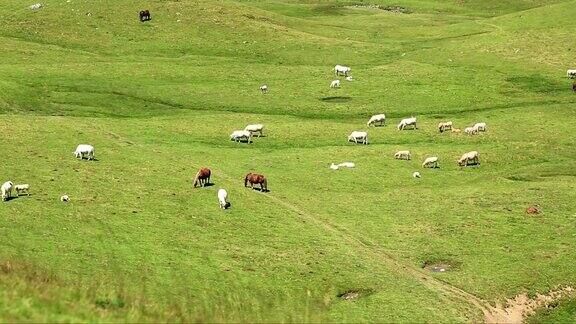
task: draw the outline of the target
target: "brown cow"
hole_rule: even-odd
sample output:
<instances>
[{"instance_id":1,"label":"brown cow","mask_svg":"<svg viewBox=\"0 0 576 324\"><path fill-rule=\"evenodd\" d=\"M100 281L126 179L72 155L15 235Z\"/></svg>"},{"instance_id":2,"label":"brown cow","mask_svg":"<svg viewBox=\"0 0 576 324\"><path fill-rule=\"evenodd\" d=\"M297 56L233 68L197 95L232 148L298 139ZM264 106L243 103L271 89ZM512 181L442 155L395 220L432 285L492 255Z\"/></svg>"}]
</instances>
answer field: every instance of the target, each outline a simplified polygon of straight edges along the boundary
<instances>
[{"instance_id":1,"label":"brown cow","mask_svg":"<svg viewBox=\"0 0 576 324\"><path fill-rule=\"evenodd\" d=\"M574 82L572 86L573 91L576 92L576 82Z\"/></svg>"},{"instance_id":2,"label":"brown cow","mask_svg":"<svg viewBox=\"0 0 576 324\"><path fill-rule=\"evenodd\" d=\"M198 184L202 187L210 183L211 170L207 168L200 168L195 177L194 184L195 188Z\"/></svg>"},{"instance_id":3,"label":"brown cow","mask_svg":"<svg viewBox=\"0 0 576 324\"><path fill-rule=\"evenodd\" d=\"M538 205L535 205L531 206L526 209L526 213L529 214L538 214L542 211L540 211L540 206Z\"/></svg>"},{"instance_id":4,"label":"brown cow","mask_svg":"<svg viewBox=\"0 0 576 324\"><path fill-rule=\"evenodd\" d=\"M263 175L251 173L248 173L245 177L244 181L245 185L246 188L248 184L249 181L251 188L254 188L254 184L260 184L260 189L263 193L268 191L267 184L267 179Z\"/></svg>"}]
</instances>

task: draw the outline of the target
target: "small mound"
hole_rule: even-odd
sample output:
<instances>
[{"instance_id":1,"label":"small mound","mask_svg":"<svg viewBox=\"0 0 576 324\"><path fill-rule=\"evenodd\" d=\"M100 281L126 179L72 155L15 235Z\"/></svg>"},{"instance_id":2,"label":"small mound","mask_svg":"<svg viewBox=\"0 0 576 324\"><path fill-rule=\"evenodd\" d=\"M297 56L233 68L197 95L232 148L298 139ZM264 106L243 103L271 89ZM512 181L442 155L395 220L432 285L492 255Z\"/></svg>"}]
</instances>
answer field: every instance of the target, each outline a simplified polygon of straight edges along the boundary
<instances>
[{"instance_id":1,"label":"small mound","mask_svg":"<svg viewBox=\"0 0 576 324\"><path fill-rule=\"evenodd\" d=\"M404 7L400 6L384 6L386 7L381 7L382 10L391 11L389 12L397 13L408 14L412 12L408 9Z\"/></svg>"},{"instance_id":2,"label":"small mound","mask_svg":"<svg viewBox=\"0 0 576 324\"><path fill-rule=\"evenodd\" d=\"M443 272L450 271L453 267L453 265L448 262L443 261L441 262L433 262L425 261L422 267L423 268L428 270L432 272Z\"/></svg>"},{"instance_id":3,"label":"small mound","mask_svg":"<svg viewBox=\"0 0 576 324\"><path fill-rule=\"evenodd\" d=\"M405 7L395 5L395 6L389 5L391 6L384 6L376 4L356 4L352 6L349 7L356 8L364 9L381 10L388 11L394 13L408 14L412 11Z\"/></svg>"},{"instance_id":4,"label":"small mound","mask_svg":"<svg viewBox=\"0 0 576 324\"><path fill-rule=\"evenodd\" d=\"M348 102L352 100L352 98L347 96L331 96L329 97L324 97L320 99L320 100L324 102L335 103L341 103Z\"/></svg>"},{"instance_id":5,"label":"small mound","mask_svg":"<svg viewBox=\"0 0 576 324\"><path fill-rule=\"evenodd\" d=\"M373 291L369 289L352 289L354 290L349 290L343 293L337 295L338 298L345 300L354 300L371 294Z\"/></svg>"},{"instance_id":6,"label":"small mound","mask_svg":"<svg viewBox=\"0 0 576 324\"><path fill-rule=\"evenodd\" d=\"M357 299L360 295L360 293L355 291L351 291L341 294L339 294L338 297L345 300L350 300Z\"/></svg>"}]
</instances>

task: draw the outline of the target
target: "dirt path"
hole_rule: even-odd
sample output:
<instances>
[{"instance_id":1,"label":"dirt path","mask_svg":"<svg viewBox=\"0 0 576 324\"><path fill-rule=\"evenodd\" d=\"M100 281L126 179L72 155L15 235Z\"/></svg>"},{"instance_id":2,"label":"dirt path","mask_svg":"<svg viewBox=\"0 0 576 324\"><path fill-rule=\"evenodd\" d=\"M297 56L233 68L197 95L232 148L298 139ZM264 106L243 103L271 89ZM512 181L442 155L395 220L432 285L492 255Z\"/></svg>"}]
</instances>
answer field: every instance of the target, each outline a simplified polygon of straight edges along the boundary
<instances>
[{"instance_id":1,"label":"dirt path","mask_svg":"<svg viewBox=\"0 0 576 324\"><path fill-rule=\"evenodd\" d=\"M575 290L569 286L552 291L545 295L539 294L535 297L531 299L525 294L521 294L512 299L507 300L506 306L498 305L491 307L489 316L485 316L485 323L522 323L525 317L534 314L535 311L540 308L545 308L558 301L565 298L572 298L576 297Z\"/></svg>"},{"instance_id":2,"label":"dirt path","mask_svg":"<svg viewBox=\"0 0 576 324\"><path fill-rule=\"evenodd\" d=\"M332 234L340 237L348 243L362 250L366 253L389 265L390 269L403 273L407 273L418 280L427 287L433 290L441 292L448 296L463 300L473 305L478 309L481 310L486 318L491 314L491 307L489 303L461 289L439 280L428 274L418 269L406 264L388 252L383 250L375 243L368 238L364 237L358 237L346 230L324 221L312 214L307 212L300 208L283 199L279 198L272 194L266 194L269 198L285 208L299 215L307 221L323 228Z\"/></svg>"}]
</instances>

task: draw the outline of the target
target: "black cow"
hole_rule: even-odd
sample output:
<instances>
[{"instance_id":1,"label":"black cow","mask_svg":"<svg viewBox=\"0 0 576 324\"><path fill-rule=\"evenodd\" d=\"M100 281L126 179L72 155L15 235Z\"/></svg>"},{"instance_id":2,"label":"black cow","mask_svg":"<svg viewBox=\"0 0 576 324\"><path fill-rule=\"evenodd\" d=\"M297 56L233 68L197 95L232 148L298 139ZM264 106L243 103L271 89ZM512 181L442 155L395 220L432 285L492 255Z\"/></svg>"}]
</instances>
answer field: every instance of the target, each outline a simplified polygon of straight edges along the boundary
<instances>
[{"instance_id":1,"label":"black cow","mask_svg":"<svg viewBox=\"0 0 576 324\"><path fill-rule=\"evenodd\" d=\"M142 22L146 21L151 20L151 16L149 10L143 10L139 12L140 21Z\"/></svg>"}]
</instances>

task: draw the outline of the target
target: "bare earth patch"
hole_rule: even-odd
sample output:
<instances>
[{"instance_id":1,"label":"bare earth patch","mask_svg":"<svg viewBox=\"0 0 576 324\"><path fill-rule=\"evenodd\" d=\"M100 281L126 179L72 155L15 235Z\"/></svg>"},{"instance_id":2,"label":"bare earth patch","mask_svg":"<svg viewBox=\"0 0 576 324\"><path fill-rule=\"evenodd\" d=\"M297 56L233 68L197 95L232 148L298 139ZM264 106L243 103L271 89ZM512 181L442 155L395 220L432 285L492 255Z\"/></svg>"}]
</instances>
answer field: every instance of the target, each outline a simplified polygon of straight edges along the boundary
<instances>
[{"instance_id":1,"label":"bare earth patch","mask_svg":"<svg viewBox=\"0 0 576 324\"><path fill-rule=\"evenodd\" d=\"M545 295L539 294L535 297L531 299L525 293L516 296L515 298L507 300L506 307L498 304L485 312L485 323L522 323L526 317L534 314L537 309L542 308L546 308L554 304L561 299L576 296L575 291L572 287L568 286L557 290L552 291Z\"/></svg>"}]
</instances>

